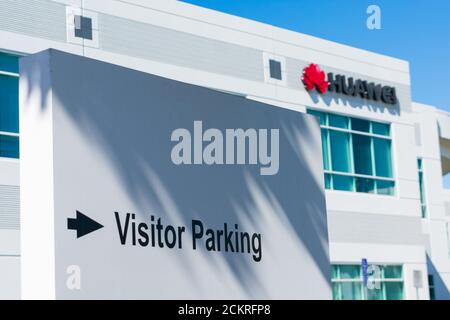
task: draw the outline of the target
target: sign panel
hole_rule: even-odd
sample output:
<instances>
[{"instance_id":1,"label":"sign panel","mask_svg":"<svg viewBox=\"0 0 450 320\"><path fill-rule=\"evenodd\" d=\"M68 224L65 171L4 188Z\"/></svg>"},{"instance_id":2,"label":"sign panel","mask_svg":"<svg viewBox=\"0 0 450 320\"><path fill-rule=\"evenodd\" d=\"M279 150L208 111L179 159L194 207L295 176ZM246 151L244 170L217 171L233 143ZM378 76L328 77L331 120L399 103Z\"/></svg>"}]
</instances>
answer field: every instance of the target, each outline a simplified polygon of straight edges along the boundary
<instances>
[{"instance_id":1,"label":"sign panel","mask_svg":"<svg viewBox=\"0 0 450 320\"><path fill-rule=\"evenodd\" d=\"M22 237L22 291L24 298L88 299L93 298L160 299L331 299L327 225L322 168L320 128L314 117L236 96L53 50L48 50L22 59L20 66L21 181Z\"/></svg>"}]
</instances>

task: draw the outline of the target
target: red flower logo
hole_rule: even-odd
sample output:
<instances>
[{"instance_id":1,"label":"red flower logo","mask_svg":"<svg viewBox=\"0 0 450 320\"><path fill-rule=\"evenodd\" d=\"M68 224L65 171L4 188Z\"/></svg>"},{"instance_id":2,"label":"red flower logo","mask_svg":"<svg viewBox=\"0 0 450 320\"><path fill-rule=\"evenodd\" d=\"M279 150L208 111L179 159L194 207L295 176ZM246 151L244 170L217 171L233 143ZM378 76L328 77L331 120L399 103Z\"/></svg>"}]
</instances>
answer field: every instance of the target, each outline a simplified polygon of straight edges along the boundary
<instances>
[{"instance_id":1,"label":"red flower logo","mask_svg":"<svg viewBox=\"0 0 450 320\"><path fill-rule=\"evenodd\" d=\"M302 80L307 90L310 91L315 88L322 94L326 92L329 84L325 77L325 72L316 64L311 64L304 68Z\"/></svg>"}]
</instances>

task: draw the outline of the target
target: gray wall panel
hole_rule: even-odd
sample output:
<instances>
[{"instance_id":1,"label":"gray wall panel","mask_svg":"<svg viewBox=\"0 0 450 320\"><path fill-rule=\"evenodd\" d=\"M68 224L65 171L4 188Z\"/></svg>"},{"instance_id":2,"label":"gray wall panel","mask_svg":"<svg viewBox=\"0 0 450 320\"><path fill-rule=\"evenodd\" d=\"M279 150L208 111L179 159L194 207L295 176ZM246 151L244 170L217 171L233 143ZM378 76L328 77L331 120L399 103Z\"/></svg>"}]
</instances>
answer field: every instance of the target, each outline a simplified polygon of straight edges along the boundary
<instances>
[{"instance_id":1,"label":"gray wall panel","mask_svg":"<svg viewBox=\"0 0 450 320\"><path fill-rule=\"evenodd\" d=\"M352 213L332 211L328 211L328 220L330 236L330 242L372 243L385 244L420 245L425 244L425 239L421 229L421 222L420 218L412 217L405 217L390 215L384 215L361 213Z\"/></svg>"},{"instance_id":2,"label":"gray wall panel","mask_svg":"<svg viewBox=\"0 0 450 320\"><path fill-rule=\"evenodd\" d=\"M20 204L19 188L18 186L14 186L0 185L0 229L20 229L20 215L19 202Z\"/></svg>"},{"instance_id":3,"label":"gray wall panel","mask_svg":"<svg viewBox=\"0 0 450 320\"><path fill-rule=\"evenodd\" d=\"M450 216L450 202L445 201L447 202L444 203L445 207L445 214L448 216Z\"/></svg>"},{"instance_id":4,"label":"gray wall panel","mask_svg":"<svg viewBox=\"0 0 450 320\"><path fill-rule=\"evenodd\" d=\"M249 80L264 81L262 52L257 50L203 37L126 19L103 14L99 14L99 32L100 49L117 53L200 70L232 76Z\"/></svg>"},{"instance_id":5,"label":"gray wall panel","mask_svg":"<svg viewBox=\"0 0 450 320\"><path fill-rule=\"evenodd\" d=\"M1 30L58 41L66 42L66 27L65 6L57 3L41 0L0 0L0 30Z\"/></svg>"}]
</instances>

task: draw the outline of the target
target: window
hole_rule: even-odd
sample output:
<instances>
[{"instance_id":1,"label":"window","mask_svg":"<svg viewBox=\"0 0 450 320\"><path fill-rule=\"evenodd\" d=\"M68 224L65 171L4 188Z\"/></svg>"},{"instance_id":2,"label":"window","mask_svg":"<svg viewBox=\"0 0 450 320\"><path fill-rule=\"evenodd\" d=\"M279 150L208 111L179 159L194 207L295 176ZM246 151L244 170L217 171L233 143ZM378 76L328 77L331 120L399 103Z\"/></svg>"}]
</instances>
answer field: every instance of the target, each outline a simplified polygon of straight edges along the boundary
<instances>
[{"instance_id":1,"label":"window","mask_svg":"<svg viewBox=\"0 0 450 320\"><path fill-rule=\"evenodd\" d=\"M86 39L91 40L93 39L92 34L92 19L88 17L85 17L80 15L76 15L74 16L75 26L75 37L83 38Z\"/></svg>"},{"instance_id":2,"label":"window","mask_svg":"<svg viewBox=\"0 0 450 320\"><path fill-rule=\"evenodd\" d=\"M287 86L286 67L286 58L282 56L266 52L263 52L264 82L270 84L280 86Z\"/></svg>"},{"instance_id":3,"label":"window","mask_svg":"<svg viewBox=\"0 0 450 320\"><path fill-rule=\"evenodd\" d=\"M95 48L99 48L99 40L98 13L93 11L88 10L75 7L66 6L66 28L67 42L69 43L81 45Z\"/></svg>"},{"instance_id":4,"label":"window","mask_svg":"<svg viewBox=\"0 0 450 320\"><path fill-rule=\"evenodd\" d=\"M14 158L19 158L19 138L16 136L10 136L5 134L1 134L3 135L0 135L0 155L1 157Z\"/></svg>"},{"instance_id":5,"label":"window","mask_svg":"<svg viewBox=\"0 0 450 320\"><path fill-rule=\"evenodd\" d=\"M281 62L271 59L269 61L270 73L270 77L275 79L282 80Z\"/></svg>"},{"instance_id":6,"label":"window","mask_svg":"<svg viewBox=\"0 0 450 320\"><path fill-rule=\"evenodd\" d=\"M322 152L325 175L325 185L326 189L385 195L395 195L395 181L393 177L390 125L372 121L317 111L309 109L307 112L318 117L320 121L322 140Z\"/></svg>"},{"instance_id":7,"label":"window","mask_svg":"<svg viewBox=\"0 0 450 320\"><path fill-rule=\"evenodd\" d=\"M353 137L353 148L355 163L355 173L359 174L370 175L372 174L373 170L372 166L371 151L372 146L371 145L372 141L371 137L364 135L355 134Z\"/></svg>"},{"instance_id":8,"label":"window","mask_svg":"<svg viewBox=\"0 0 450 320\"><path fill-rule=\"evenodd\" d=\"M19 118L18 113L19 109L18 94L19 86L18 77L18 57L16 56L0 52L0 157L13 158L19 158Z\"/></svg>"},{"instance_id":9,"label":"window","mask_svg":"<svg viewBox=\"0 0 450 320\"><path fill-rule=\"evenodd\" d=\"M329 136L331 152L330 152L332 163L332 170L338 172L343 172L347 173L351 172L351 166L350 143L350 134L346 132L338 131L329 131Z\"/></svg>"},{"instance_id":10,"label":"window","mask_svg":"<svg viewBox=\"0 0 450 320\"><path fill-rule=\"evenodd\" d=\"M17 77L6 75L0 73L0 106L1 110L0 117L0 131L5 132L11 132L18 133L18 81Z\"/></svg>"},{"instance_id":11,"label":"window","mask_svg":"<svg viewBox=\"0 0 450 320\"><path fill-rule=\"evenodd\" d=\"M428 275L429 290L430 300L435 300L435 290L434 279L433 275Z\"/></svg>"},{"instance_id":12,"label":"window","mask_svg":"<svg viewBox=\"0 0 450 320\"><path fill-rule=\"evenodd\" d=\"M403 283L402 266L398 265L378 265L380 272L378 276L373 275L369 275L370 281L374 281L378 285L372 289L367 288L364 284L362 274L362 269L360 265L348 265L342 264L340 265L332 265L332 292L334 300L403 300Z\"/></svg>"},{"instance_id":13,"label":"window","mask_svg":"<svg viewBox=\"0 0 450 320\"><path fill-rule=\"evenodd\" d=\"M423 162L421 158L417 159L418 170L419 186L420 196L421 210L422 218L425 218L427 213L426 206L425 194L423 178Z\"/></svg>"}]
</instances>

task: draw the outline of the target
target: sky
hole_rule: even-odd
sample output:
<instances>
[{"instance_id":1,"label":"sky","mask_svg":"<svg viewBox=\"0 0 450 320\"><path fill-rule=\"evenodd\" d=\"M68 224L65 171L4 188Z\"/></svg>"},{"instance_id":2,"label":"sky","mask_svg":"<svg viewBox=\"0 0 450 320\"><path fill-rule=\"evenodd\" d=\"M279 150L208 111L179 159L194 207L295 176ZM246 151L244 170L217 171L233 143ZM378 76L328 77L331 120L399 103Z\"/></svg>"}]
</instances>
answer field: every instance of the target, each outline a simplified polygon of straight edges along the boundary
<instances>
[{"instance_id":1,"label":"sky","mask_svg":"<svg viewBox=\"0 0 450 320\"><path fill-rule=\"evenodd\" d=\"M310 0L182 0L185 2L276 26L325 39L409 61L411 75L412 97L414 101L432 105L450 112L450 0ZM366 12L369 5L378 5L381 11L381 30L369 30L365 24L369 16Z\"/></svg>"}]
</instances>

